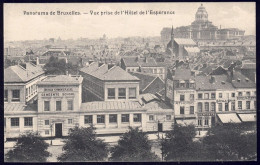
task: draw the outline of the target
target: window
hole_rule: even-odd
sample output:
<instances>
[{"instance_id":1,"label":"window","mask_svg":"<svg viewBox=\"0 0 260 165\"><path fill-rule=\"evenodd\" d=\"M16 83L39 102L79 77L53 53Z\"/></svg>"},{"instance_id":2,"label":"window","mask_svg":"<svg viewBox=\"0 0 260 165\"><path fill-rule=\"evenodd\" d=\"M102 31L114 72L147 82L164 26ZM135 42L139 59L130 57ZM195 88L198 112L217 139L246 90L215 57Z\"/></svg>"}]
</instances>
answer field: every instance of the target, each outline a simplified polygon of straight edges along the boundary
<instances>
[{"instance_id":1,"label":"window","mask_svg":"<svg viewBox=\"0 0 260 165\"><path fill-rule=\"evenodd\" d=\"M184 100L184 95L180 95L180 101L184 101L185 99Z\"/></svg>"},{"instance_id":2,"label":"window","mask_svg":"<svg viewBox=\"0 0 260 165\"><path fill-rule=\"evenodd\" d=\"M235 102L231 102L231 110L234 111L235 109Z\"/></svg>"},{"instance_id":3,"label":"window","mask_svg":"<svg viewBox=\"0 0 260 165\"><path fill-rule=\"evenodd\" d=\"M4 101L8 101L8 90L4 90Z\"/></svg>"},{"instance_id":4,"label":"window","mask_svg":"<svg viewBox=\"0 0 260 165\"><path fill-rule=\"evenodd\" d=\"M215 99L215 93L211 93L211 99Z\"/></svg>"},{"instance_id":5,"label":"window","mask_svg":"<svg viewBox=\"0 0 260 165\"><path fill-rule=\"evenodd\" d=\"M219 98L222 98L222 93L219 93Z\"/></svg>"},{"instance_id":6,"label":"window","mask_svg":"<svg viewBox=\"0 0 260 165\"><path fill-rule=\"evenodd\" d=\"M200 94L202 93L198 94L198 99L202 99L202 94Z\"/></svg>"},{"instance_id":7,"label":"window","mask_svg":"<svg viewBox=\"0 0 260 165\"><path fill-rule=\"evenodd\" d=\"M19 126L19 118L11 118L11 126L14 127Z\"/></svg>"},{"instance_id":8,"label":"window","mask_svg":"<svg viewBox=\"0 0 260 165\"><path fill-rule=\"evenodd\" d=\"M141 114L134 114L134 119L133 117L134 121L135 122L141 122Z\"/></svg>"},{"instance_id":9,"label":"window","mask_svg":"<svg viewBox=\"0 0 260 165\"><path fill-rule=\"evenodd\" d=\"M246 101L246 109L250 109L250 101Z\"/></svg>"},{"instance_id":10,"label":"window","mask_svg":"<svg viewBox=\"0 0 260 165\"><path fill-rule=\"evenodd\" d=\"M72 124L73 122L73 120L72 119L68 119L68 124Z\"/></svg>"},{"instance_id":11,"label":"window","mask_svg":"<svg viewBox=\"0 0 260 165\"><path fill-rule=\"evenodd\" d=\"M190 88L194 88L194 83L190 83Z\"/></svg>"},{"instance_id":12,"label":"window","mask_svg":"<svg viewBox=\"0 0 260 165\"><path fill-rule=\"evenodd\" d=\"M97 115L97 123L105 123L105 115Z\"/></svg>"},{"instance_id":13,"label":"window","mask_svg":"<svg viewBox=\"0 0 260 165\"><path fill-rule=\"evenodd\" d=\"M246 96L250 96L250 92L246 92Z\"/></svg>"},{"instance_id":14,"label":"window","mask_svg":"<svg viewBox=\"0 0 260 165\"><path fill-rule=\"evenodd\" d=\"M126 88L119 88L118 91L118 99L126 99Z\"/></svg>"},{"instance_id":15,"label":"window","mask_svg":"<svg viewBox=\"0 0 260 165\"><path fill-rule=\"evenodd\" d=\"M85 115L84 118L84 123L87 124L92 124L93 122L93 116L91 115Z\"/></svg>"},{"instance_id":16,"label":"window","mask_svg":"<svg viewBox=\"0 0 260 165\"><path fill-rule=\"evenodd\" d=\"M45 130L45 135L49 135L49 130Z\"/></svg>"},{"instance_id":17,"label":"window","mask_svg":"<svg viewBox=\"0 0 260 165\"><path fill-rule=\"evenodd\" d=\"M218 103L218 110L221 111L222 111L222 103Z\"/></svg>"},{"instance_id":18,"label":"window","mask_svg":"<svg viewBox=\"0 0 260 165\"><path fill-rule=\"evenodd\" d=\"M31 117L25 117L24 120L24 126L33 126L33 118Z\"/></svg>"},{"instance_id":19,"label":"window","mask_svg":"<svg viewBox=\"0 0 260 165\"><path fill-rule=\"evenodd\" d=\"M206 117L204 121L204 125L208 126L209 124L209 118Z\"/></svg>"},{"instance_id":20,"label":"window","mask_svg":"<svg viewBox=\"0 0 260 165\"><path fill-rule=\"evenodd\" d=\"M238 92L238 96L242 96L242 92Z\"/></svg>"},{"instance_id":21,"label":"window","mask_svg":"<svg viewBox=\"0 0 260 165\"><path fill-rule=\"evenodd\" d=\"M228 103L225 103L225 111L229 111L229 108Z\"/></svg>"},{"instance_id":22,"label":"window","mask_svg":"<svg viewBox=\"0 0 260 165\"><path fill-rule=\"evenodd\" d=\"M12 101L20 101L20 90L12 90Z\"/></svg>"},{"instance_id":23,"label":"window","mask_svg":"<svg viewBox=\"0 0 260 165\"><path fill-rule=\"evenodd\" d=\"M211 104L211 111L215 111L215 103L213 101Z\"/></svg>"},{"instance_id":24,"label":"window","mask_svg":"<svg viewBox=\"0 0 260 165\"><path fill-rule=\"evenodd\" d=\"M154 116L153 115L149 115L149 121L153 121L154 120Z\"/></svg>"},{"instance_id":25,"label":"window","mask_svg":"<svg viewBox=\"0 0 260 165\"><path fill-rule=\"evenodd\" d=\"M254 95L256 96L256 91L254 91Z\"/></svg>"},{"instance_id":26,"label":"window","mask_svg":"<svg viewBox=\"0 0 260 165\"><path fill-rule=\"evenodd\" d=\"M207 102L205 102L205 111L209 111L209 103Z\"/></svg>"},{"instance_id":27,"label":"window","mask_svg":"<svg viewBox=\"0 0 260 165\"><path fill-rule=\"evenodd\" d=\"M184 107L182 105L180 108L180 114L184 114Z\"/></svg>"},{"instance_id":28,"label":"window","mask_svg":"<svg viewBox=\"0 0 260 165\"><path fill-rule=\"evenodd\" d=\"M61 101L56 101L56 111L61 111Z\"/></svg>"},{"instance_id":29,"label":"window","mask_svg":"<svg viewBox=\"0 0 260 165\"><path fill-rule=\"evenodd\" d=\"M202 112L202 103L198 103L198 112Z\"/></svg>"},{"instance_id":30,"label":"window","mask_svg":"<svg viewBox=\"0 0 260 165\"><path fill-rule=\"evenodd\" d=\"M209 94L207 93L204 94L204 99L209 99Z\"/></svg>"},{"instance_id":31,"label":"window","mask_svg":"<svg viewBox=\"0 0 260 165\"><path fill-rule=\"evenodd\" d=\"M240 109L241 111L242 107L242 101L238 101L238 109Z\"/></svg>"},{"instance_id":32,"label":"window","mask_svg":"<svg viewBox=\"0 0 260 165\"><path fill-rule=\"evenodd\" d=\"M185 87L185 83L180 83L180 87Z\"/></svg>"},{"instance_id":33,"label":"window","mask_svg":"<svg viewBox=\"0 0 260 165\"><path fill-rule=\"evenodd\" d=\"M232 93L231 96L234 97L235 97L235 93Z\"/></svg>"},{"instance_id":34,"label":"window","mask_svg":"<svg viewBox=\"0 0 260 165\"><path fill-rule=\"evenodd\" d=\"M171 120L171 115L166 115L166 120Z\"/></svg>"},{"instance_id":35,"label":"window","mask_svg":"<svg viewBox=\"0 0 260 165\"><path fill-rule=\"evenodd\" d=\"M190 106L190 114L194 114L194 106Z\"/></svg>"},{"instance_id":36,"label":"window","mask_svg":"<svg viewBox=\"0 0 260 165\"><path fill-rule=\"evenodd\" d=\"M50 101L44 101L44 111L50 111Z\"/></svg>"},{"instance_id":37,"label":"window","mask_svg":"<svg viewBox=\"0 0 260 165\"><path fill-rule=\"evenodd\" d=\"M74 101L70 100L68 101L67 102L68 106L68 110L73 110L73 102Z\"/></svg>"},{"instance_id":38,"label":"window","mask_svg":"<svg viewBox=\"0 0 260 165\"><path fill-rule=\"evenodd\" d=\"M45 125L49 125L49 120L45 120Z\"/></svg>"},{"instance_id":39,"label":"window","mask_svg":"<svg viewBox=\"0 0 260 165\"><path fill-rule=\"evenodd\" d=\"M115 88L108 88L108 99L115 99Z\"/></svg>"},{"instance_id":40,"label":"window","mask_svg":"<svg viewBox=\"0 0 260 165\"><path fill-rule=\"evenodd\" d=\"M117 115L115 114L110 114L109 117L109 123L117 123Z\"/></svg>"},{"instance_id":41,"label":"window","mask_svg":"<svg viewBox=\"0 0 260 165\"><path fill-rule=\"evenodd\" d=\"M129 114L122 114L121 117L121 122L129 122Z\"/></svg>"},{"instance_id":42,"label":"window","mask_svg":"<svg viewBox=\"0 0 260 165\"><path fill-rule=\"evenodd\" d=\"M202 126L202 118L199 118L198 121L198 126Z\"/></svg>"},{"instance_id":43,"label":"window","mask_svg":"<svg viewBox=\"0 0 260 165\"><path fill-rule=\"evenodd\" d=\"M136 97L136 88L129 88L129 99L135 99Z\"/></svg>"},{"instance_id":44,"label":"window","mask_svg":"<svg viewBox=\"0 0 260 165\"><path fill-rule=\"evenodd\" d=\"M194 101L194 94L190 94L190 101Z\"/></svg>"}]
</instances>

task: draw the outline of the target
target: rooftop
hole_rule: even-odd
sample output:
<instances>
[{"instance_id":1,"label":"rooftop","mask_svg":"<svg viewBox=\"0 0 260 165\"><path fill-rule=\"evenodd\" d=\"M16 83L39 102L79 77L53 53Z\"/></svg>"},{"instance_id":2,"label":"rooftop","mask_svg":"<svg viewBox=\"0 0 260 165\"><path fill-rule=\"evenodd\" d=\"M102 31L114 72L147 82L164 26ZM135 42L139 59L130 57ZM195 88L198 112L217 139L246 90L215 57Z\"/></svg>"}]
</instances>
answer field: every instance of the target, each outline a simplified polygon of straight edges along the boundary
<instances>
[{"instance_id":1,"label":"rooftop","mask_svg":"<svg viewBox=\"0 0 260 165\"><path fill-rule=\"evenodd\" d=\"M19 65L11 66L5 69L4 72L4 81L5 83L18 82L26 82L30 80L39 76L40 75L44 74L44 70L39 66L35 65L31 63L25 63L25 65Z\"/></svg>"},{"instance_id":2,"label":"rooftop","mask_svg":"<svg viewBox=\"0 0 260 165\"><path fill-rule=\"evenodd\" d=\"M139 79L137 77L133 76L118 66L111 66L109 67L110 64L104 64L100 65L96 62L92 62L90 65L85 67L80 70L81 72L86 73L95 77L101 80L108 81L139 81Z\"/></svg>"},{"instance_id":3,"label":"rooftop","mask_svg":"<svg viewBox=\"0 0 260 165\"><path fill-rule=\"evenodd\" d=\"M235 88L256 88L256 83L255 83L239 72L237 71L233 71L233 74L232 83Z\"/></svg>"},{"instance_id":4,"label":"rooftop","mask_svg":"<svg viewBox=\"0 0 260 165\"><path fill-rule=\"evenodd\" d=\"M186 38L174 38L174 41L179 45L189 45L196 46L197 45L194 41L194 40Z\"/></svg>"},{"instance_id":5,"label":"rooftop","mask_svg":"<svg viewBox=\"0 0 260 165\"><path fill-rule=\"evenodd\" d=\"M227 76L225 75L215 75L213 76L196 76L195 81L196 79L196 89L199 90L221 90L225 89L230 90L234 89L234 88L231 83L227 81ZM212 81L212 79L213 78L216 80Z\"/></svg>"},{"instance_id":6,"label":"rooftop","mask_svg":"<svg viewBox=\"0 0 260 165\"><path fill-rule=\"evenodd\" d=\"M55 76L49 75L51 76L48 76L41 81L40 81L36 84L41 85L53 85L51 84L60 85L77 84L81 84L83 80L83 77L76 75L53 75Z\"/></svg>"},{"instance_id":7,"label":"rooftop","mask_svg":"<svg viewBox=\"0 0 260 165\"><path fill-rule=\"evenodd\" d=\"M7 113L12 113L10 114L14 113L14 114L18 112L25 112L36 113L37 109L37 108L36 104L32 104L26 105L22 103L4 103L4 112Z\"/></svg>"},{"instance_id":8,"label":"rooftop","mask_svg":"<svg viewBox=\"0 0 260 165\"><path fill-rule=\"evenodd\" d=\"M135 101L93 101L95 102L90 102L82 103L81 107L81 111L96 111L94 112L101 110L99 111L106 110L144 110L142 106L141 106L139 102Z\"/></svg>"}]
</instances>

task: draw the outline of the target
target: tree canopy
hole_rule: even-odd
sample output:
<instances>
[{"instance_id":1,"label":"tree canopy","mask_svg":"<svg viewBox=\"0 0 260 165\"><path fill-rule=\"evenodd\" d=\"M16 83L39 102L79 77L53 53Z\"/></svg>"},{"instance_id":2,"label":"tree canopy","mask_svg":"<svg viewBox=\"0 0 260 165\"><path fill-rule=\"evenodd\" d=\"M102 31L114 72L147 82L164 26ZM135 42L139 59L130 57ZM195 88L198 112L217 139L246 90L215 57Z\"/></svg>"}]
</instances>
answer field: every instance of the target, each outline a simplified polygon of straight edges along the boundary
<instances>
[{"instance_id":1,"label":"tree canopy","mask_svg":"<svg viewBox=\"0 0 260 165\"><path fill-rule=\"evenodd\" d=\"M256 158L256 133L255 131L251 132L246 132L242 129L240 125L236 124L230 124L222 126L218 125L214 127L213 127L209 130L208 135L203 140L204 149L207 151L207 158L214 161L236 160L251 160L255 158Z\"/></svg>"},{"instance_id":2,"label":"tree canopy","mask_svg":"<svg viewBox=\"0 0 260 165\"><path fill-rule=\"evenodd\" d=\"M72 74L76 74L79 68L78 69L78 65L73 65L70 63L66 63L65 59L58 59L58 57L51 56L49 59L49 60L44 66L44 68L46 72L46 74L57 75L62 75L66 74L66 71L68 71L68 73Z\"/></svg>"},{"instance_id":3,"label":"tree canopy","mask_svg":"<svg viewBox=\"0 0 260 165\"><path fill-rule=\"evenodd\" d=\"M108 155L108 147L106 143L99 139L97 139L95 132L95 128L93 127L82 128L76 127L72 129L71 128L68 138L65 143L63 147L63 151L64 151L58 158L59 161L64 162L70 162L74 161L78 162L91 161L102 161L106 159Z\"/></svg>"},{"instance_id":4,"label":"tree canopy","mask_svg":"<svg viewBox=\"0 0 260 165\"><path fill-rule=\"evenodd\" d=\"M187 125L185 126L177 124L172 125L172 130L166 133L166 138L162 140L161 144L164 157L165 160L178 161L187 161L196 160L198 159L198 155L196 150L201 147L200 143L199 142L195 142L194 140L196 133L195 126L193 125Z\"/></svg>"},{"instance_id":5,"label":"tree canopy","mask_svg":"<svg viewBox=\"0 0 260 165\"><path fill-rule=\"evenodd\" d=\"M110 160L115 161L135 161L133 162L140 161L157 161L160 159L159 158L156 154L151 151L151 145L148 139L148 135L136 128L129 127L129 131L128 131L122 135L122 136L119 140L117 145L111 148L111 156Z\"/></svg>"},{"instance_id":6,"label":"tree canopy","mask_svg":"<svg viewBox=\"0 0 260 165\"><path fill-rule=\"evenodd\" d=\"M51 157L51 154L47 151L49 144L42 140L38 133L28 132L28 133L20 135L14 148L6 153L6 161L11 162L45 162L50 155Z\"/></svg>"}]
</instances>

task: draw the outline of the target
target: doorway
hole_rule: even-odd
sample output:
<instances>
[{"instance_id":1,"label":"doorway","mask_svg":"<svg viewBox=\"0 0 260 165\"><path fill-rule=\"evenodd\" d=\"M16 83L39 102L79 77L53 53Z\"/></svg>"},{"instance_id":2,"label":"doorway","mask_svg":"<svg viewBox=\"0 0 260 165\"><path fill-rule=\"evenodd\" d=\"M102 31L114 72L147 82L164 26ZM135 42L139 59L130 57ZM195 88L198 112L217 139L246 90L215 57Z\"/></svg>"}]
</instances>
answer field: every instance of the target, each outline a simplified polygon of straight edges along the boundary
<instances>
[{"instance_id":1,"label":"doorway","mask_svg":"<svg viewBox=\"0 0 260 165\"><path fill-rule=\"evenodd\" d=\"M61 138L62 136L62 123L56 123L55 126L55 137L57 138Z\"/></svg>"},{"instance_id":2,"label":"doorway","mask_svg":"<svg viewBox=\"0 0 260 165\"><path fill-rule=\"evenodd\" d=\"M158 132L163 132L163 124L162 123L158 123Z\"/></svg>"}]
</instances>

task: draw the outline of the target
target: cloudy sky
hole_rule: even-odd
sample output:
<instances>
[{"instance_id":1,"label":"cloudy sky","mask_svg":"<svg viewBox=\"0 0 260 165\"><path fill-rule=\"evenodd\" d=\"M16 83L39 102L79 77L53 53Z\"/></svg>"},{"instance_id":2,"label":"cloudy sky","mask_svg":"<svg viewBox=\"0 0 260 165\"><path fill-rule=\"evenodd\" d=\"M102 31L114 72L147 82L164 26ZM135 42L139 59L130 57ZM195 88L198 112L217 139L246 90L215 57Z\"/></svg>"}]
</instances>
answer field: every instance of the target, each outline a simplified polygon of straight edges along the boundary
<instances>
[{"instance_id":1,"label":"cloudy sky","mask_svg":"<svg viewBox=\"0 0 260 165\"><path fill-rule=\"evenodd\" d=\"M160 36L160 32L163 27L170 27L173 25L174 27L190 25L192 21L194 21L197 8L202 4L198 3L126 3L105 3L87 3L41 4L10 4L4 4L4 37L5 41L20 40L47 39L52 37L56 38L61 37L61 39L76 39L80 37L87 38L98 38L105 34L110 38L118 37L139 36L143 37L152 36ZM222 28L238 28L246 30L246 35L255 35L255 3L237 3L233 2L231 3L203 3L208 13L209 20L213 22L213 24L219 27L221 25ZM161 10L166 11L174 11L176 14L168 15L139 15L135 16L131 15L95 16L82 13L90 13L90 10L97 11L108 11L112 12L124 10L141 11L152 10L157 11ZM57 10L66 12L75 11L79 12L82 14L72 16L50 15L46 16L40 15L24 15L24 11L31 12L44 12L59 11Z\"/></svg>"}]
</instances>

